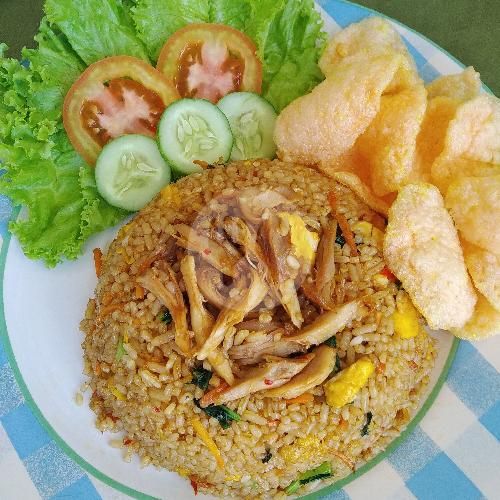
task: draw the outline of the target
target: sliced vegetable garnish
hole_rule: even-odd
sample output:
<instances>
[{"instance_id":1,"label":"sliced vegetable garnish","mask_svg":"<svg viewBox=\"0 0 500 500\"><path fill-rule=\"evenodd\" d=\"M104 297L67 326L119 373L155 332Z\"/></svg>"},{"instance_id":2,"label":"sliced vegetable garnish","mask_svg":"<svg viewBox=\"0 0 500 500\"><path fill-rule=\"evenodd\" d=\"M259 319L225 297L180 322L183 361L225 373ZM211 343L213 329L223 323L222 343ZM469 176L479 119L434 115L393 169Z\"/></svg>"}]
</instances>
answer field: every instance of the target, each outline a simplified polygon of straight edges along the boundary
<instances>
[{"instance_id":1,"label":"sliced vegetable garnish","mask_svg":"<svg viewBox=\"0 0 500 500\"><path fill-rule=\"evenodd\" d=\"M366 415L366 422L361 431L361 436L364 436L368 434L369 432L369 427L372 420L373 416L372 412L367 412Z\"/></svg>"},{"instance_id":2,"label":"sliced vegetable garnish","mask_svg":"<svg viewBox=\"0 0 500 500\"><path fill-rule=\"evenodd\" d=\"M112 205L127 210L134 211L143 208L164 186L170 182L170 168L161 155L156 142L151 138L141 135L128 135L117 138L105 146L99 156L96 164L95 173L97 188L102 197Z\"/></svg>"},{"instance_id":3,"label":"sliced vegetable garnish","mask_svg":"<svg viewBox=\"0 0 500 500\"><path fill-rule=\"evenodd\" d=\"M241 160L257 158L274 158L276 151L276 146L273 139L273 134L277 115L270 103L255 93L247 92L234 92L222 98L217 105L223 112L228 119L234 138L234 142L231 154L231 160Z\"/></svg>"},{"instance_id":4,"label":"sliced vegetable garnish","mask_svg":"<svg viewBox=\"0 0 500 500\"><path fill-rule=\"evenodd\" d=\"M201 160L211 164L221 161L228 161L233 143L233 138L228 120L218 107L206 100L200 99L182 99L167 107L161 119L158 132L160 145L162 152L174 169L184 175L203 170L199 165L194 163L194 160Z\"/></svg>"},{"instance_id":5,"label":"sliced vegetable garnish","mask_svg":"<svg viewBox=\"0 0 500 500\"><path fill-rule=\"evenodd\" d=\"M251 39L241 32L231 27L219 24L204 23L189 25L173 34L167 41L161 51L156 68L162 72L175 87L181 97L191 97L207 99L215 103L222 97L231 92L242 90L260 92L262 81L262 65L256 54L256 48Z\"/></svg>"},{"instance_id":6,"label":"sliced vegetable garnish","mask_svg":"<svg viewBox=\"0 0 500 500\"><path fill-rule=\"evenodd\" d=\"M198 436L203 442L207 447L214 457L216 459L217 465L220 469L224 468L224 462L221 455L220 451L215 443L202 423L198 418L193 418L191 421L193 428Z\"/></svg>"},{"instance_id":7,"label":"sliced vegetable garnish","mask_svg":"<svg viewBox=\"0 0 500 500\"><path fill-rule=\"evenodd\" d=\"M305 393L290 399L286 399L286 404L304 404L309 403L314 401L314 396L310 393Z\"/></svg>"},{"instance_id":8,"label":"sliced vegetable garnish","mask_svg":"<svg viewBox=\"0 0 500 500\"><path fill-rule=\"evenodd\" d=\"M379 273L386 277L389 281L397 281L397 278L387 266L383 266L385 267Z\"/></svg>"},{"instance_id":9,"label":"sliced vegetable garnish","mask_svg":"<svg viewBox=\"0 0 500 500\"><path fill-rule=\"evenodd\" d=\"M203 368L202 366L197 366L192 371L192 383L203 390L207 389L209 382L212 376L212 372Z\"/></svg>"},{"instance_id":10,"label":"sliced vegetable garnish","mask_svg":"<svg viewBox=\"0 0 500 500\"><path fill-rule=\"evenodd\" d=\"M332 476L332 470L330 462L325 461L319 466L304 473L300 475L298 479L294 481L284 490L286 494L290 495L294 493L298 490L300 486L316 480L326 478Z\"/></svg>"},{"instance_id":11,"label":"sliced vegetable garnish","mask_svg":"<svg viewBox=\"0 0 500 500\"><path fill-rule=\"evenodd\" d=\"M128 56L116 56L103 59L89 66L71 87L64 100L63 117L64 126L73 146L90 165L94 164L102 147L112 139L127 134L141 134L151 136L155 135L158 122L166 106L178 97L175 89L162 74L142 60Z\"/></svg>"},{"instance_id":12,"label":"sliced vegetable garnish","mask_svg":"<svg viewBox=\"0 0 500 500\"><path fill-rule=\"evenodd\" d=\"M232 421L240 421L241 419L240 415L224 405L210 405L206 407L201 407L198 400L194 400L195 404L201 409L209 416L217 419L219 423L223 429L227 429L231 425Z\"/></svg>"},{"instance_id":13,"label":"sliced vegetable garnish","mask_svg":"<svg viewBox=\"0 0 500 500\"><path fill-rule=\"evenodd\" d=\"M94 248L93 250L93 254L94 264L96 276L98 279L102 275L103 265L103 256L102 252L100 248Z\"/></svg>"}]
</instances>

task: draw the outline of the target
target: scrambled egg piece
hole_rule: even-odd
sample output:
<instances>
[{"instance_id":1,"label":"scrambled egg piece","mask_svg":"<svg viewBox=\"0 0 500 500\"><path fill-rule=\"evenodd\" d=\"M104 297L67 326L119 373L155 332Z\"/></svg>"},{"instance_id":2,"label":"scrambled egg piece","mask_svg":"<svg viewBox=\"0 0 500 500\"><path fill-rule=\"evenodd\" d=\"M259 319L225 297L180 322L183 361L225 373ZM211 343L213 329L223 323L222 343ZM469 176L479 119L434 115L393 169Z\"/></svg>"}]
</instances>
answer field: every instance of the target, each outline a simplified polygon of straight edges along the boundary
<instances>
[{"instance_id":1,"label":"scrambled egg piece","mask_svg":"<svg viewBox=\"0 0 500 500\"><path fill-rule=\"evenodd\" d=\"M399 294L397 298L397 306L393 314L394 330L401 338L406 339L412 338L418 335L419 329L418 313L407 294Z\"/></svg>"},{"instance_id":2,"label":"scrambled egg piece","mask_svg":"<svg viewBox=\"0 0 500 500\"><path fill-rule=\"evenodd\" d=\"M281 220L285 220L289 224L291 241L294 251L295 257L302 258L310 262L314 261L319 241L319 237L317 233L308 230L303 219L298 215L285 212L280 212L278 215Z\"/></svg>"},{"instance_id":3,"label":"scrambled egg piece","mask_svg":"<svg viewBox=\"0 0 500 500\"><path fill-rule=\"evenodd\" d=\"M328 406L339 408L353 401L357 393L361 390L375 370L375 366L369 358L363 357L339 373L324 385L325 394Z\"/></svg>"},{"instance_id":4,"label":"scrambled egg piece","mask_svg":"<svg viewBox=\"0 0 500 500\"><path fill-rule=\"evenodd\" d=\"M324 449L324 446L319 438L315 435L308 435L308 436L296 439L293 444L283 446L279 452L284 461L289 464L293 464L299 462L308 460L314 458L323 453Z\"/></svg>"},{"instance_id":5,"label":"scrambled egg piece","mask_svg":"<svg viewBox=\"0 0 500 500\"><path fill-rule=\"evenodd\" d=\"M353 231L360 234L365 241L371 237L377 248L382 248L383 244L384 233L379 229L374 226L369 222L365 221L357 221L352 227Z\"/></svg>"}]
</instances>

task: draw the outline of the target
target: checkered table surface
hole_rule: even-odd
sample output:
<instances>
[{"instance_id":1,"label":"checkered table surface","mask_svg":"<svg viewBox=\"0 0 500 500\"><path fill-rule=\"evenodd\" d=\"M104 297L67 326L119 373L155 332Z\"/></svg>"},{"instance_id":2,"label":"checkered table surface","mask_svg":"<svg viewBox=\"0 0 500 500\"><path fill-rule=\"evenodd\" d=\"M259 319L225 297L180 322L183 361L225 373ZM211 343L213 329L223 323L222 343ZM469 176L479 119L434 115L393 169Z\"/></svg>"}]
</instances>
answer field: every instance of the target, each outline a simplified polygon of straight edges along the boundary
<instances>
[{"instance_id":1,"label":"checkered table surface","mask_svg":"<svg viewBox=\"0 0 500 500\"><path fill-rule=\"evenodd\" d=\"M500 337L475 344L461 342L444 386L427 414L399 448L364 475L327 497L333 499L402 499L417 498L426 500L500 498ZM0 498L5 500L46 498L57 499L118 499L126 496L91 476L65 455L36 419L22 395L3 347L0 343ZM440 74L459 71L459 66L434 46L415 33L398 25L398 29L404 37L424 79L429 81ZM366 9L337 0L324 0L319 3L327 14L327 28L332 32L372 14ZM6 221L11 213L6 199L0 199L0 235L6 235Z\"/></svg>"}]
</instances>

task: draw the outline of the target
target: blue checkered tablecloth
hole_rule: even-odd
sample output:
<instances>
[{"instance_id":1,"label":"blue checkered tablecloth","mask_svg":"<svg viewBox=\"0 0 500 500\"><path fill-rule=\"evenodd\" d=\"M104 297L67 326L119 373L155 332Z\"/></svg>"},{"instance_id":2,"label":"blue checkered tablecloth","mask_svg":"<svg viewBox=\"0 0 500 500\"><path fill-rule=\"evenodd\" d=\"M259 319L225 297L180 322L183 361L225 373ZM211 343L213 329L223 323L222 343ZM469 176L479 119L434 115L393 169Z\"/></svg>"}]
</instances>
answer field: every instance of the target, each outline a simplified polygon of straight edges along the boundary
<instances>
[{"instance_id":1,"label":"blue checkered tablecloth","mask_svg":"<svg viewBox=\"0 0 500 500\"><path fill-rule=\"evenodd\" d=\"M403 443L388 457L358 479L328 497L332 499L401 499L418 498L426 500L500 498L500 336L477 344L461 342L446 381L436 400L424 418ZM56 499L118 499L126 497L84 471L63 452L39 423L22 395L2 344L0 344L0 499L7 500L47 498ZM396 26L404 37L424 79L428 81L445 72L452 72L456 65L448 56L418 35L400 26ZM328 28L331 32L373 14L361 7L338 0L324 0L318 3L324 10ZM0 199L0 235L6 235L6 222L10 215L10 208L5 199Z\"/></svg>"}]
</instances>

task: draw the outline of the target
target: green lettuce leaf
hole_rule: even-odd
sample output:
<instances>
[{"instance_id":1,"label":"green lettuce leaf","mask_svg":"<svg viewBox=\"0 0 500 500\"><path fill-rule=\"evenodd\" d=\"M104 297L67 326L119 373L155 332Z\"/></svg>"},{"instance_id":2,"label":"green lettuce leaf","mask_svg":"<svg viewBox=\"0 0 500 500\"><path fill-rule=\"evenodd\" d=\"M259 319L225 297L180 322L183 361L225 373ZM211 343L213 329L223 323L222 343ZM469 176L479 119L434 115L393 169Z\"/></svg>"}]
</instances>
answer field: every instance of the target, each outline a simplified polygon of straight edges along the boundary
<instances>
[{"instance_id":1,"label":"green lettuce leaf","mask_svg":"<svg viewBox=\"0 0 500 500\"><path fill-rule=\"evenodd\" d=\"M88 237L109 227L115 225L126 217L129 213L108 204L99 194L97 190L93 168L89 167L87 164L80 168L79 176L81 191L85 204L81 214L80 231L80 237L83 243Z\"/></svg>"},{"instance_id":2,"label":"green lettuce leaf","mask_svg":"<svg viewBox=\"0 0 500 500\"><path fill-rule=\"evenodd\" d=\"M314 9L313 0L45 0L46 18L42 20L36 40L37 48L23 50L23 63L4 57L6 46L0 43L0 159L3 173L0 177L0 192L10 197L15 205L23 206L22 216L11 223L10 229L18 238L26 255L31 258L44 260L47 265L53 266L62 260L77 258L88 237L122 220L128 214L107 204L98 194L93 172L71 146L62 123L62 107L65 94L87 65L108 56L126 54L155 62L166 39L177 30L190 23L211 22L226 24L242 30L255 41L263 66L263 94L279 111L295 98L305 93L322 79L317 63L324 41L319 14Z\"/></svg>"},{"instance_id":3,"label":"green lettuce leaf","mask_svg":"<svg viewBox=\"0 0 500 500\"><path fill-rule=\"evenodd\" d=\"M72 82L69 71L75 79L83 66L71 52L54 44L54 39L44 37L50 35L48 27L42 22L42 31L38 37L39 49L25 52L30 56L29 68L12 59L0 57L0 158L3 174L0 178L0 193L8 196L14 204L24 208L19 218L11 222L9 228L19 240L25 254L30 258L43 260L51 268L63 259L73 259L81 254L83 245L88 236L118 222L124 216L123 212L110 206L98 195L90 169L72 147L62 126L61 115L62 100ZM57 71L65 73L58 76Z\"/></svg>"},{"instance_id":4,"label":"green lettuce leaf","mask_svg":"<svg viewBox=\"0 0 500 500\"><path fill-rule=\"evenodd\" d=\"M250 18L252 10L251 3L247 1L221 0L211 0L210 5L210 22L228 25L241 31L245 31L248 20Z\"/></svg>"},{"instance_id":5,"label":"green lettuce leaf","mask_svg":"<svg viewBox=\"0 0 500 500\"><path fill-rule=\"evenodd\" d=\"M132 21L121 0L46 0L44 8L49 21L57 26L64 34L74 50L84 62L88 65L106 57L117 55L128 55L137 57L149 61L145 47L136 35Z\"/></svg>"},{"instance_id":6,"label":"green lettuce leaf","mask_svg":"<svg viewBox=\"0 0 500 500\"><path fill-rule=\"evenodd\" d=\"M264 46L263 95L279 110L298 97L307 93L324 78L317 64L322 48L326 40L326 36L322 31L322 21L320 15L314 8L314 0L287 0L284 8L273 20L269 28Z\"/></svg>"},{"instance_id":7,"label":"green lettuce leaf","mask_svg":"<svg viewBox=\"0 0 500 500\"><path fill-rule=\"evenodd\" d=\"M156 62L161 49L166 40L177 30L189 24L193 23L210 22L210 0L138 0L136 6L132 8L132 16L134 20L138 35L147 48L152 61Z\"/></svg>"},{"instance_id":8,"label":"green lettuce leaf","mask_svg":"<svg viewBox=\"0 0 500 500\"><path fill-rule=\"evenodd\" d=\"M318 59L325 41L320 14L315 9L313 0L138 0L132 12L138 35L148 48L151 59L156 62L162 46L175 31L191 23L202 22L220 23L232 26L244 32L256 42L258 53L263 63L263 94L273 105L279 111L294 99L306 93L322 80L322 75L317 65Z\"/></svg>"}]
</instances>

